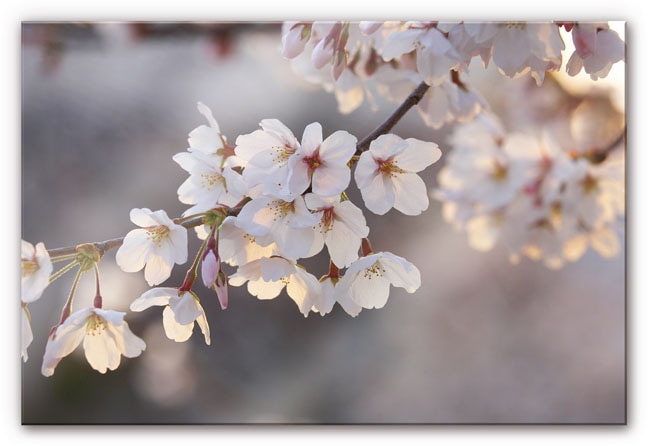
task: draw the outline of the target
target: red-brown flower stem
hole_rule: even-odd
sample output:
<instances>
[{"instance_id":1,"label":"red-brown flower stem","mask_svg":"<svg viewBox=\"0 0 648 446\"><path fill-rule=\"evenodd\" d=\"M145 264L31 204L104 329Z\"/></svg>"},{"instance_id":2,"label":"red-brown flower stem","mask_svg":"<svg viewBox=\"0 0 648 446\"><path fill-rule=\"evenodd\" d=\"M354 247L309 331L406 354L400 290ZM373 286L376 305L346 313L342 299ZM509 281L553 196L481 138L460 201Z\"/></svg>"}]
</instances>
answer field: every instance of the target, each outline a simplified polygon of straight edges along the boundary
<instances>
[{"instance_id":1,"label":"red-brown flower stem","mask_svg":"<svg viewBox=\"0 0 648 446\"><path fill-rule=\"evenodd\" d=\"M421 82L399 107L380 125L356 145L356 154L360 154L368 149L371 142L380 136L389 132L412 107L420 102L420 101L429 88L429 86L425 82Z\"/></svg>"},{"instance_id":2,"label":"red-brown flower stem","mask_svg":"<svg viewBox=\"0 0 648 446\"><path fill-rule=\"evenodd\" d=\"M362 245L361 247L363 256L367 256L373 254L373 249L370 242L368 238L363 238L362 241Z\"/></svg>"},{"instance_id":3,"label":"red-brown flower stem","mask_svg":"<svg viewBox=\"0 0 648 446\"><path fill-rule=\"evenodd\" d=\"M102 308L102 298L100 290L100 282L98 266L95 262L94 268L95 272L96 290L96 294L93 303L94 308Z\"/></svg>"}]
</instances>

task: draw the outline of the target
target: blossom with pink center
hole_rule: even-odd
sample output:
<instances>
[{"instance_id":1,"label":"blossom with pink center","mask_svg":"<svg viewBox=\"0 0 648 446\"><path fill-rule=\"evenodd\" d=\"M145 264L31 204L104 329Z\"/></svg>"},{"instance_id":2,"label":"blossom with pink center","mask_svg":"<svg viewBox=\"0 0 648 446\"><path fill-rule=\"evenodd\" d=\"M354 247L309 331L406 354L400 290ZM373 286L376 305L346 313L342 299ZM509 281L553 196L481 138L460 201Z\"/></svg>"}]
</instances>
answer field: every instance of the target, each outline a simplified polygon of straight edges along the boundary
<instances>
[{"instance_id":1,"label":"blossom with pink center","mask_svg":"<svg viewBox=\"0 0 648 446\"><path fill-rule=\"evenodd\" d=\"M256 242L260 244L274 242L280 255L293 259L314 256L317 252L313 251L315 236L314 226L318 224L318 219L307 209L303 196L298 196L291 201L265 196L260 196L245 204L235 221L237 226L253 237L257 237Z\"/></svg>"},{"instance_id":2,"label":"blossom with pink center","mask_svg":"<svg viewBox=\"0 0 648 446\"><path fill-rule=\"evenodd\" d=\"M323 141L322 128L319 123L312 123L305 128L301 145L288 161L288 191L291 196L302 194L310 185L313 193L323 197L329 197L338 195L347 188L350 181L350 170L347 164L355 152L357 138L345 131L337 131Z\"/></svg>"},{"instance_id":3,"label":"blossom with pink center","mask_svg":"<svg viewBox=\"0 0 648 446\"><path fill-rule=\"evenodd\" d=\"M356 167L355 180L360 189L366 207L371 211L379 215L383 215L393 207L406 215L417 215L426 210L429 204L426 185L417 173L421 171L438 160L441 156L441 152L435 143L421 141L417 139L411 138L405 140L393 134L387 134L379 137L370 144L369 150L362 153Z\"/></svg>"},{"instance_id":4,"label":"blossom with pink center","mask_svg":"<svg viewBox=\"0 0 648 446\"><path fill-rule=\"evenodd\" d=\"M187 230L183 226L175 224L167 215L165 211L159 210L154 212L147 208L138 209L131 209L130 215L131 221L142 228L131 230L125 237L122 245L116 253L116 262L124 272L136 272L145 267L145 278L151 287L164 281L170 276L174 263L181 264L185 263L187 259Z\"/></svg>"},{"instance_id":5,"label":"blossom with pink center","mask_svg":"<svg viewBox=\"0 0 648 446\"><path fill-rule=\"evenodd\" d=\"M130 358L139 356L146 347L144 341L132 333L127 323L123 320L125 313L97 308L85 308L69 315L49 336L43 360L41 372L45 376L51 376L61 359L71 353L83 342L85 356L91 367L101 373L105 373L107 369L114 370L120 365L121 355Z\"/></svg>"},{"instance_id":6,"label":"blossom with pink center","mask_svg":"<svg viewBox=\"0 0 648 446\"><path fill-rule=\"evenodd\" d=\"M138 312L149 308L152 306L164 306L163 317L163 324L167 337L177 342L183 342L189 339L192 335L195 323L199 326L204 336L206 344L210 345L210 330L204 310L197 296L191 291L185 291L177 288L163 287L159 287L148 290L132 302L129 310Z\"/></svg>"},{"instance_id":7,"label":"blossom with pink center","mask_svg":"<svg viewBox=\"0 0 648 446\"><path fill-rule=\"evenodd\" d=\"M361 210L349 200L340 201L339 197L331 198L322 198L314 194L310 193L305 196L305 201L307 206L319 220L315 230L315 244L314 251L319 252L326 243L331 260L340 268L346 267L358 258L358 252L361 246L361 240L369 235L369 230Z\"/></svg>"}]
</instances>

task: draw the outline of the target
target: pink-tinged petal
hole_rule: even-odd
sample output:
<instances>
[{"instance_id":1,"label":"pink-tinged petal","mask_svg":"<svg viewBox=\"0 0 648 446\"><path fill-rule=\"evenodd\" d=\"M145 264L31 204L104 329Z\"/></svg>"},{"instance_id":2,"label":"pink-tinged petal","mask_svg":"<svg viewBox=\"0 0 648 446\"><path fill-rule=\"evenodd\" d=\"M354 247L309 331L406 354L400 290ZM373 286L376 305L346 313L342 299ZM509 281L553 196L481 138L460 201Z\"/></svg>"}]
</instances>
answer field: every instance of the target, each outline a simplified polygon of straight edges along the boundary
<instances>
[{"instance_id":1,"label":"pink-tinged petal","mask_svg":"<svg viewBox=\"0 0 648 446\"><path fill-rule=\"evenodd\" d=\"M288 162L288 174L285 181L288 183L288 189L281 191L286 195L294 196L299 195L307 189L311 181L311 176L310 167L301 155L294 154Z\"/></svg>"},{"instance_id":2,"label":"pink-tinged petal","mask_svg":"<svg viewBox=\"0 0 648 446\"><path fill-rule=\"evenodd\" d=\"M171 248L163 245L164 249L158 249L156 253L151 254L147 262L145 269L145 279L150 286L154 286L163 282L170 277L173 265L173 260L171 256Z\"/></svg>"},{"instance_id":3,"label":"pink-tinged petal","mask_svg":"<svg viewBox=\"0 0 648 446\"><path fill-rule=\"evenodd\" d=\"M108 332L115 342L117 347L123 356L130 358L137 357L145 350L146 346L145 342L140 338L133 334L126 322L122 322L124 323L118 326L110 325L107 328Z\"/></svg>"},{"instance_id":4,"label":"pink-tinged petal","mask_svg":"<svg viewBox=\"0 0 648 446\"><path fill-rule=\"evenodd\" d=\"M179 324L176 320L173 312L169 307L165 307L163 314L163 325L168 338L177 342L184 342L190 338L193 332L194 322L184 325Z\"/></svg>"},{"instance_id":5,"label":"pink-tinged petal","mask_svg":"<svg viewBox=\"0 0 648 446\"><path fill-rule=\"evenodd\" d=\"M271 258L264 258L260 259L261 273L261 278L265 281L278 281L283 277L287 277L295 272L295 266L292 262L280 257L273 257Z\"/></svg>"},{"instance_id":6,"label":"pink-tinged petal","mask_svg":"<svg viewBox=\"0 0 648 446\"><path fill-rule=\"evenodd\" d=\"M328 165L333 165L345 166L355 153L356 149L357 138L346 131L336 131L325 139L321 144L320 151L320 158Z\"/></svg>"},{"instance_id":7,"label":"pink-tinged petal","mask_svg":"<svg viewBox=\"0 0 648 446\"><path fill-rule=\"evenodd\" d=\"M420 272L416 266L403 258L388 252L383 252L381 262L384 267L384 276L390 281L392 286L403 288L409 293L415 292L421 286L421 279Z\"/></svg>"},{"instance_id":8,"label":"pink-tinged petal","mask_svg":"<svg viewBox=\"0 0 648 446\"><path fill-rule=\"evenodd\" d=\"M355 168L354 177L357 187L362 189L370 185L376 175L378 175L378 169L379 165L373 157L371 153L367 152L363 152L360 156Z\"/></svg>"},{"instance_id":9,"label":"pink-tinged petal","mask_svg":"<svg viewBox=\"0 0 648 446\"><path fill-rule=\"evenodd\" d=\"M188 251L188 238L187 229L180 225L175 225L169 229L171 229L167 240L172 252L170 257L171 263L175 263L181 265L187 261Z\"/></svg>"},{"instance_id":10,"label":"pink-tinged petal","mask_svg":"<svg viewBox=\"0 0 648 446\"><path fill-rule=\"evenodd\" d=\"M385 61L389 61L398 56L412 52L416 49L415 43L422 32L417 29L407 29L400 31L391 33L387 37L383 47L382 55Z\"/></svg>"},{"instance_id":11,"label":"pink-tinged petal","mask_svg":"<svg viewBox=\"0 0 648 446\"><path fill-rule=\"evenodd\" d=\"M220 133L220 129L218 124L216 120L214 118L211 109L203 103L202 102L198 102L197 104L197 108L200 113L206 118L210 126L215 130Z\"/></svg>"},{"instance_id":12,"label":"pink-tinged petal","mask_svg":"<svg viewBox=\"0 0 648 446\"><path fill-rule=\"evenodd\" d=\"M517 29L501 29L495 38L493 44L493 49L492 60L507 76L512 77L524 70L525 66L524 63L528 57L530 52L529 39L525 31Z\"/></svg>"},{"instance_id":13,"label":"pink-tinged petal","mask_svg":"<svg viewBox=\"0 0 648 446\"><path fill-rule=\"evenodd\" d=\"M146 227L158 225L152 215L152 211L147 208L135 208L130 211L130 220L136 225L142 227Z\"/></svg>"},{"instance_id":14,"label":"pink-tinged petal","mask_svg":"<svg viewBox=\"0 0 648 446\"><path fill-rule=\"evenodd\" d=\"M362 306L353 301L350 292L349 288L340 288L338 291L336 286L336 297L337 301L347 314L355 318L362 310Z\"/></svg>"},{"instance_id":15,"label":"pink-tinged petal","mask_svg":"<svg viewBox=\"0 0 648 446\"><path fill-rule=\"evenodd\" d=\"M274 234L278 252L283 256L292 259L296 259L314 255L313 250L313 246L315 242L315 231L313 227L301 228L290 228L282 225Z\"/></svg>"},{"instance_id":16,"label":"pink-tinged petal","mask_svg":"<svg viewBox=\"0 0 648 446\"><path fill-rule=\"evenodd\" d=\"M117 368L120 363L121 355L117 348L113 339L104 332L93 335L89 335L84 337L83 345L85 352L85 357L92 368L103 374L106 373L107 369L113 370Z\"/></svg>"},{"instance_id":17,"label":"pink-tinged petal","mask_svg":"<svg viewBox=\"0 0 648 446\"><path fill-rule=\"evenodd\" d=\"M362 307L367 309L376 308L378 309L384 307L389 297L389 289L390 285L388 280L374 275L369 278L359 277L352 283L350 288L351 298L354 302Z\"/></svg>"},{"instance_id":18,"label":"pink-tinged petal","mask_svg":"<svg viewBox=\"0 0 648 446\"><path fill-rule=\"evenodd\" d=\"M196 319L196 321L203 334L205 341L206 345L210 345L211 342L210 337L210 328L207 320L204 314L204 313Z\"/></svg>"},{"instance_id":19,"label":"pink-tinged petal","mask_svg":"<svg viewBox=\"0 0 648 446\"><path fill-rule=\"evenodd\" d=\"M21 308L21 355L23 362L27 362L28 358L28 354L27 350L33 340L33 333L31 328L30 319L30 315L26 305L22 305Z\"/></svg>"},{"instance_id":20,"label":"pink-tinged petal","mask_svg":"<svg viewBox=\"0 0 648 446\"><path fill-rule=\"evenodd\" d=\"M274 282L265 282L262 280L258 280L254 281L250 280L248 283L247 289L250 294L255 296L261 300L267 300L276 298L280 294L286 284L281 280Z\"/></svg>"},{"instance_id":21,"label":"pink-tinged petal","mask_svg":"<svg viewBox=\"0 0 648 446\"><path fill-rule=\"evenodd\" d=\"M335 219L347 227L357 236L361 238L367 237L369 233L369 229L366 224L366 220L361 209L354 205L350 200L346 200L335 206Z\"/></svg>"},{"instance_id":22,"label":"pink-tinged petal","mask_svg":"<svg viewBox=\"0 0 648 446\"><path fill-rule=\"evenodd\" d=\"M188 141L190 146L189 151L193 152L197 151L201 153L210 154L216 154L218 150L223 149L223 143L220 132L219 130L205 125L201 125L189 133Z\"/></svg>"},{"instance_id":23,"label":"pink-tinged petal","mask_svg":"<svg viewBox=\"0 0 648 446\"><path fill-rule=\"evenodd\" d=\"M395 190L395 195L394 208L406 215L419 215L423 211L427 209L429 205L429 200L425 183L417 174L411 173L403 173L392 179L392 183Z\"/></svg>"},{"instance_id":24,"label":"pink-tinged petal","mask_svg":"<svg viewBox=\"0 0 648 446\"><path fill-rule=\"evenodd\" d=\"M361 238L356 235L351 229L341 222L336 222L330 232L327 233L326 242L327 247L330 257L334 264L341 268L349 266L353 261L358 260L358 254L361 244Z\"/></svg>"},{"instance_id":25,"label":"pink-tinged petal","mask_svg":"<svg viewBox=\"0 0 648 446\"><path fill-rule=\"evenodd\" d=\"M406 141L394 134L388 134L382 135L370 143L369 151L374 158L378 160L386 160L395 156L407 149L408 145Z\"/></svg>"},{"instance_id":26,"label":"pink-tinged petal","mask_svg":"<svg viewBox=\"0 0 648 446\"><path fill-rule=\"evenodd\" d=\"M315 122L310 124L305 128L303 133L301 147L299 151L301 153L305 156L312 156L318 148L319 148L323 138L322 133L322 128L319 123Z\"/></svg>"},{"instance_id":27,"label":"pink-tinged petal","mask_svg":"<svg viewBox=\"0 0 648 446\"><path fill-rule=\"evenodd\" d=\"M140 312L153 306L166 306L172 297L177 299L178 293L178 289L169 287L161 287L148 290L130 304L130 311Z\"/></svg>"},{"instance_id":28,"label":"pink-tinged petal","mask_svg":"<svg viewBox=\"0 0 648 446\"><path fill-rule=\"evenodd\" d=\"M297 305L301 313L307 316L313 306L313 303L318 301L321 290L320 284L316 278L302 269L298 267L295 273L291 276L287 285L286 286L287 293Z\"/></svg>"},{"instance_id":29,"label":"pink-tinged petal","mask_svg":"<svg viewBox=\"0 0 648 446\"><path fill-rule=\"evenodd\" d=\"M192 293L193 292L179 292L177 297L172 298L169 303L169 306L172 311L177 322L182 325L186 325L192 323L201 313L202 308Z\"/></svg>"},{"instance_id":30,"label":"pink-tinged petal","mask_svg":"<svg viewBox=\"0 0 648 446\"><path fill-rule=\"evenodd\" d=\"M330 197L337 196L348 187L350 180L350 169L345 164L340 166L330 166L326 164L321 165L314 171L312 181L312 192L323 197Z\"/></svg>"},{"instance_id":31,"label":"pink-tinged petal","mask_svg":"<svg viewBox=\"0 0 648 446\"><path fill-rule=\"evenodd\" d=\"M299 143L293 134L291 130L280 121L276 119L265 119L260 122L260 124L264 131L274 134L281 143L290 147L295 148L299 147Z\"/></svg>"},{"instance_id":32,"label":"pink-tinged petal","mask_svg":"<svg viewBox=\"0 0 648 446\"><path fill-rule=\"evenodd\" d=\"M123 243L116 254L116 262L121 269L125 272L136 272L141 270L147 262L151 251L151 247L146 230L142 229L134 229L129 232L124 239Z\"/></svg>"},{"instance_id":33,"label":"pink-tinged petal","mask_svg":"<svg viewBox=\"0 0 648 446\"><path fill-rule=\"evenodd\" d=\"M596 51L597 26L575 24L576 25L571 32L574 45L577 53L583 59L588 57Z\"/></svg>"},{"instance_id":34,"label":"pink-tinged petal","mask_svg":"<svg viewBox=\"0 0 648 446\"><path fill-rule=\"evenodd\" d=\"M393 158L398 167L406 171L413 172L419 172L439 160L441 156L441 151L435 143L422 141L412 138L406 139L407 148Z\"/></svg>"},{"instance_id":35,"label":"pink-tinged petal","mask_svg":"<svg viewBox=\"0 0 648 446\"><path fill-rule=\"evenodd\" d=\"M252 200L243 206L236 220L235 224L249 234L253 236L263 236L268 235L275 221L275 211L270 206L273 200L267 197L260 197Z\"/></svg>"},{"instance_id":36,"label":"pink-tinged petal","mask_svg":"<svg viewBox=\"0 0 648 446\"><path fill-rule=\"evenodd\" d=\"M384 175L378 173L373 179L369 185L361 189L361 194L366 207L372 212L378 215L383 215L389 211L394 206L395 200L395 194L394 187L391 180Z\"/></svg>"}]
</instances>

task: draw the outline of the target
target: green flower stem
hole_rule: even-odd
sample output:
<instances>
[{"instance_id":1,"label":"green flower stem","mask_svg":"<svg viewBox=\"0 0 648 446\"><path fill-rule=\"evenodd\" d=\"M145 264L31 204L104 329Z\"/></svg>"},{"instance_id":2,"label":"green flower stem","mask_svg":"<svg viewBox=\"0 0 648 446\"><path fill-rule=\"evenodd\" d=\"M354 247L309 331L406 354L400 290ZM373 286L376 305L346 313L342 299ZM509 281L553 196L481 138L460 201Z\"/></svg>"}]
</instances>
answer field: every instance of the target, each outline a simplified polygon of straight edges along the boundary
<instances>
[{"instance_id":1,"label":"green flower stem","mask_svg":"<svg viewBox=\"0 0 648 446\"><path fill-rule=\"evenodd\" d=\"M82 274L82 270L80 267L76 275L69 295L65 305L62 311L60 320L59 325L63 323L71 313L72 305L74 297L77 287L79 280Z\"/></svg>"},{"instance_id":2,"label":"green flower stem","mask_svg":"<svg viewBox=\"0 0 648 446\"><path fill-rule=\"evenodd\" d=\"M75 260L70 263L55 273L51 275L49 279L49 283L51 283L72 269L77 265L79 261ZM76 257L76 253L75 256L73 257Z\"/></svg>"}]
</instances>

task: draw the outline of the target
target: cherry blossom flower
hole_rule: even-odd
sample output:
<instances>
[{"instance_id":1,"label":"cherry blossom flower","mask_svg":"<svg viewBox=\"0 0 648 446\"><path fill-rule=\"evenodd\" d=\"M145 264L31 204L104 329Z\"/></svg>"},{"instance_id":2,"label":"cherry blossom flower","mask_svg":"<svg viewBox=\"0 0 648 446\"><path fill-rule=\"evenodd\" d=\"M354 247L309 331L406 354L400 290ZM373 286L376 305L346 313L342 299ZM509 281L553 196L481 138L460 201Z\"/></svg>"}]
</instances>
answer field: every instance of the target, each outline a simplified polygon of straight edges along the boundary
<instances>
[{"instance_id":1,"label":"cherry blossom flower","mask_svg":"<svg viewBox=\"0 0 648 446\"><path fill-rule=\"evenodd\" d=\"M297 196L293 201L286 201L268 196L260 196L247 203L241 210L236 220L236 224L248 234L260 238L256 239L256 243L265 243L274 242L280 255L295 259L303 257L309 257L318 253L313 250L315 237L314 226L318 225L318 218L309 212L302 196Z\"/></svg>"},{"instance_id":2,"label":"cherry blossom flower","mask_svg":"<svg viewBox=\"0 0 648 446\"><path fill-rule=\"evenodd\" d=\"M201 125L190 132L188 140L190 146L188 149L189 152L199 152L208 155L212 155L221 154L225 146L226 139L221 133L220 128L209 107L199 101L197 108L202 115L207 119L209 126L205 125Z\"/></svg>"},{"instance_id":3,"label":"cherry blossom flower","mask_svg":"<svg viewBox=\"0 0 648 446\"><path fill-rule=\"evenodd\" d=\"M184 291L177 288L163 287L159 287L148 290L132 302L130 306L131 311L142 311L153 306L164 306L163 315L163 324L167 337L177 342L183 342L189 339L193 332L194 326L194 322L198 324L204 336L206 344L210 345L210 330L204 310L197 296L191 291Z\"/></svg>"},{"instance_id":4,"label":"cherry blossom flower","mask_svg":"<svg viewBox=\"0 0 648 446\"><path fill-rule=\"evenodd\" d=\"M261 300L273 299L277 297L285 286L288 295L297 305L301 313L306 317L314 305L318 305L321 298L321 286L316 278L292 260L277 256L262 258L239 267L236 273L229 277L230 286L240 286L247 282L247 291Z\"/></svg>"},{"instance_id":5,"label":"cherry blossom flower","mask_svg":"<svg viewBox=\"0 0 648 446\"><path fill-rule=\"evenodd\" d=\"M312 192L323 197L328 197L338 195L347 188L350 181L350 170L347 164L355 152L357 138L345 131L337 131L322 141L322 126L318 123L312 123L305 128L300 147L296 151L288 160L289 173L287 178L289 189L288 194L295 196L302 193L312 184Z\"/></svg>"},{"instance_id":6,"label":"cherry blossom flower","mask_svg":"<svg viewBox=\"0 0 648 446\"><path fill-rule=\"evenodd\" d=\"M608 23L576 23L571 31L575 49L567 63L566 70L569 75L574 76L584 69L586 73L590 74L591 79L595 80L606 77L612 67L615 63L624 59L625 53L625 47L624 43L616 32L610 29Z\"/></svg>"},{"instance_id":7,"label":"cherry blossom flower","mask_svg":"<svg viewBox=\"0 0 648 446\"><path fill-rule=\"evenodd\" d=\"M421 281L420 272L414 265L403 258L388 252L377 252L360 258L350 265L336 287L337 292L344 294L348 292L354 302L364 308L382 308L388 300L390 285L403 288L409 293L413 293L420 287Z\"/></svg>"},{"instance_id":8,"label":"cherry blossom flower","mask_svg":"<svg viewBox=\"0 0 648 446\"><path fill-rule=\"evenodd\" d=\"M227 216L223 221L219 229L219 242L218 249L219 255L222 261L232 266L236 266L248 263L263 257L269 257L278 253L277 247L270 236L263 237L259 236L252 236L237 226L237 217L231 216ZM264 240L258 243L257 240Z\"/></svg>"},{"instance_id":9,"label":"cherry blossom flower","mask_svg":"<svg viewBox=\"0 0 648 446\"><path fill-rule=\"evenodd\" d=\"M361 240L369 235L369 230L361 210L349 200L341 201L339 197L331 198L322 198L314 194L310 193L305 195L305 202L307 206L319 220L315 232L315 239L313 251L319 252L326 243L331 260L340 268L345 267L358 258L358 252L361 246Z\"/></svg>"},{"instance_id":10,"label":"cherry blossom flower","mask_svg":"<svg viewBox=\"0 0 648 446\"><path fill-rule=\"evenodd\" d=\"M284 190L287 186L288 166L288 159L299 149L299 143L291 131L280 121L276 119L263 119L260 124L263 130L257 130L250 134L240 135L236 140L235 152L244 168L242 176L250 189L262 185L262 194L278 195L285 194Z\"/></svg>"},{"instance_id":11,"label":"cherry blossom flower","mask_svg":"<svg viewBox=\"0 0 648 446\"><path fill-rule=\"evenodd\" d=\"M201 152L182 152L173 156L173 160L191 175L182 184L178 190L179 199L182 203L194 205L186 211L185 215L203 212L219 205L234 206L241 201L247 192L247 185L241 175L233 170L228 164L229 158L224 166L222 157L215 155L206 155Z\"/></svg>"},{"instance_id":12,"label":"cherry blossom flower","mask_svg":"<svg viewBox=\"0 0 648 446\"><path fill-rule=\"evenodd\" d=\"M460 68L460 62L461 58L447 38L441 31L437 29L436 24L423 22L408 22L403 24L400 30L393 32L386 37L382 50L382 55L385 60L389 61L399 56L416 51L416 61L417 71L428 85L437 86L444 82L451 70Z\"/></svg>"},{"instance_id":13,"label":"cherry blossom flower","mask_svg":"<svg viewBox=\"0 0 648 446\"><path fill-rule=\"evenodd\" d=\"M124 319L125 313L112 310L104 310L100 308L85 308L70 314L49 336L45 352L41 371L44 376L51 376L61 359L74 351L82 341L86 359L92 368L103 374L109 369L114 370L120 365L121 355L128 358L138 357L146 347L143 340L133 334Z\"/></svg>"},{"instance_id":14,"label":"cherry blossom flower","mask_svg":"<svg viewBox=\"0 0 648 446\"><path fill-rule=\"evenodd\" d=\"M219 233L215 234L211 233L202 257L201 266L201 275L205 287L210 288L216 291L220 304L222 309L226 309L228 305L228 297L227 280L225 275L222 270L218 249L218 245Z\"/></svg>"},{"instance_id":15,"label":"cherry blossom flower","mask_svg":"<svg viewBox=\"0 0 648 446\"><path fill-rule=\"evenodd\" d=\"M175 224L167 215L165 211L161 210L153 212L149 208L134 209L130 213L130 218L133 223L141 227L130 231L126 236L122 245L116 253L116 262L124 272L136 272L145 267L145 278L151 286L161 283L169 277L174 263L181 264L185 263L187 259L187 230L183 226Z\"/></svg>"},{"instance_id":16,"label":"cherry blossom flower","mask_svg":"<svg viewBox=\"0 0 648 446\"><path fill-rule=\"evenodd\" d=\"M30 243L21 239L21 298L22 302L29 303L33 302L41 297L42 293L49 283L49 278L53 268L50 258L45 246L42 242L38 243L35 247Z\"/></svg>"},{"instance_id":17,"label":"cherry blossom flower","mask_svg":"<svg viewBox=\"0 0 648 446\"><path fill-rule=\"evenodd\" d=\"M426 142L411 138L405 140L393 134L387 134L379 137L370 144L369 150L362 153L356 167L355 180L361 191L366 207L371 211L379 215L383 215L393 207L406 215L417 215L426 210L429 204L425 182L415 173L421 171L438 160L441 156L441 152L436 144L431 142Z\"/></svg>"}]
</instances>

